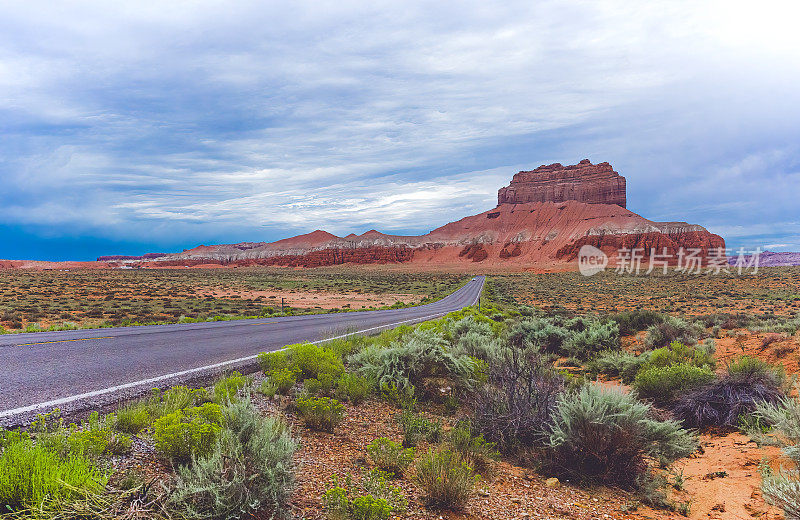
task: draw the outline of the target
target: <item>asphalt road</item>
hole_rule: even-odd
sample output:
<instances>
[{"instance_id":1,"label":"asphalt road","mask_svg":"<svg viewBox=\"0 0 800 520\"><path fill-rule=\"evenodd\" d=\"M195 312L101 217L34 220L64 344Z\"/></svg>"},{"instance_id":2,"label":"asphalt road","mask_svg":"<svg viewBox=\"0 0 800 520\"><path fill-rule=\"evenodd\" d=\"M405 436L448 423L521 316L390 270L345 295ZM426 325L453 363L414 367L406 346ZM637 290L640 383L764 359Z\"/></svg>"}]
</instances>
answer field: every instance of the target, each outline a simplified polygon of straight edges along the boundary
<instances>
[{"instance_id":1,"label":"asphalt road","mask_svg":"<svg viewBox=\"0 0 800 520\"><path fill-rule=\"evenodd\" d=\"M0 335L0 424L12 424L17 416L46 411L55 407L77 409L80 402L96 405L111 398L118 400L124 394L170 384L211 371L251 364L259 352L277 350L289 344L307 341L317 342L353 333L372 333L401 324L425 321L476 303L485 282L481 275L445 298L434 303L402 309L199 323Z\"/></svg>"}]
</instances>

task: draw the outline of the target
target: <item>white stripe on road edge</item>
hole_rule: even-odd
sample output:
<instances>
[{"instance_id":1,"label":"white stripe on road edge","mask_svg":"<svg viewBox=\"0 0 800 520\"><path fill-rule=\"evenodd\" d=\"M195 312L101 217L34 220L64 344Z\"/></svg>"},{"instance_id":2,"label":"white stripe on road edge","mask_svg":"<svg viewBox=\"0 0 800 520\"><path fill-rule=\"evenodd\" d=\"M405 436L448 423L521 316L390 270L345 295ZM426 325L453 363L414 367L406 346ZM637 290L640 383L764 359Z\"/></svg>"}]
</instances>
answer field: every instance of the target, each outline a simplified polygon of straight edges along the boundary
<instances>
[{"instance_id":1,"label":"white stripe on road edge","mask_svg":"<svg viewBox=\"0 0 800 520\"><path fill-rule=\"evenodd\" d=\"M59 406L83 399L95 397L139 386L148 385L173 378L245 362L256 359L259 354L254 355L223 362L164 375L81 394L0 412L0 418L36 411L41 409ZM448 314L455 311L447 311L427 316L414 318L390 324L381 325L309 343L317 344L371 331L376 329L392 327L414 321L425 321ZM283 348L271 352L287 350Z\"/></svg>"}]
</instances>

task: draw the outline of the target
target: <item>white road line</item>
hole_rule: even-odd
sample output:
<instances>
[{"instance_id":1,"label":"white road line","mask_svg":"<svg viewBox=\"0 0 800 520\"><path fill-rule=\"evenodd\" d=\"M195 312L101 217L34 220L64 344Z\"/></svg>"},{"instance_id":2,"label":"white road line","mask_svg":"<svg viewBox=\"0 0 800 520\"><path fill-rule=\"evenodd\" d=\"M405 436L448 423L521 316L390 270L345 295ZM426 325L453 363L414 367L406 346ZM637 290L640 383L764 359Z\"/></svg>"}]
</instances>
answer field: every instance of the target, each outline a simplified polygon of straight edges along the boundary
<instances>
[{"instance_id":1,"label":"white road line","mask_svg":"<svg viewBox=\"0 0 800 520\"><path fill-rule=\"evenodd\" d=\"M241 363L257 359L258 354L223 362L164 375L76 395L0 412L0 418L31 412L47 408L59 406L83 399L95 397L139 386L148 385L173 378ZM425 321L448 314L454 311L446 311L427 316L414 318L390 324L377 326L309 343L317 344L371 331L382 328L389 328L413 321ZM275 351L287 350L283 348ZM477 300L477 296L475 300L473 306Z\"/></svg>"}]
</instances>

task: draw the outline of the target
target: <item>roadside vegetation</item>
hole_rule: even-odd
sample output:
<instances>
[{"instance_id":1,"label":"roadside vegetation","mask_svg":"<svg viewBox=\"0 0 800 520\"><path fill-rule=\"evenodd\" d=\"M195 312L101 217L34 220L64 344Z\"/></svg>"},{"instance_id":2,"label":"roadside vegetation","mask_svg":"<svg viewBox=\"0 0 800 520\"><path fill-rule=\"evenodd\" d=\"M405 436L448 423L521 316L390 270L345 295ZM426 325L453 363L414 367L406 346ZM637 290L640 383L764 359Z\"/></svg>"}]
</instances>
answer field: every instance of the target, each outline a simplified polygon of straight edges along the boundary
<instances>
[{"instance_id":1,"label":"roadside vegetation","mask_svg":"<svg viewBox=\"0 0 800 520\"><path fill-rule=\"evenodd\" d=\"M356 272L339 268L320 268L301 271L260 267L227 269L87 270L52 271L20 270L0 270L0 333L22 332L214 321L402 307L433 302L451 293L470 278L462 275L396 272L375 269ZM322 301L331 295L348 295L364 300L360 305L351 305L345 296L335 303ZM281 305L282 296L305 303ZM402 300L394 299L392 295L402 295Z\"/></svg>"},{"instance_id":2,"label":"roadside vegetation","mask_svg":"<svg viewBox=\"0 0 800 520\"><path fill-rule=\"evenodd\" d=\"M66 424L57 413L42 416L25 430L0 432L0 507L9 518L206 518L293 517L339 519L439 518L449 511L485 518L518 518L520 513L569 517L585 514L578 504L602 496L600 515L634 519L636 508L656 508L674 515L690 515L693 505L686 492L698 481L687 481L678 467L692 456L702 456L700 435L745 431L759 443L783 446L787 463L800 463L800 409L790 373L752 353L764 349L786 361L797 354L780 354L791 339L794 317L775 317L768 321L725 315L679 317L646 309L607 313L579 313L565 309L541 309L509 302L504 283L487 282L482 309L471 307L416 326L402 326L371 337L353 336L316 345L304 343L260 355L257 374L231 373L205 388L174 387L126 404L106 416L95 413L79 424ZM789 515L796 514L800 477L794 469L777 469L779 463L763 467L763 496ZM741 332L758 329L758 342L748 351ZM741 349L721 358L718 346L733 344ZM564 487L569 487L570 501L554 502ZM505 494L511 482L519 486L516 499Z\"/></svg>"}]
</instances>

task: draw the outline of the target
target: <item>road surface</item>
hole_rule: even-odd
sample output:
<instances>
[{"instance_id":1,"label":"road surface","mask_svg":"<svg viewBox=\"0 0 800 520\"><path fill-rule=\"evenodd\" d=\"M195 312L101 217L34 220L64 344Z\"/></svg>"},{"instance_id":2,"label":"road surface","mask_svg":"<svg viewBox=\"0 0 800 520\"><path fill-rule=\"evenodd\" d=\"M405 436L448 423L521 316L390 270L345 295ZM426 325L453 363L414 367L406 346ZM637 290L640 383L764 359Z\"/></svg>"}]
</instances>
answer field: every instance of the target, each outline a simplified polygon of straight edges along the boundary
<instances>
[{"instance_id":1,"label":"road surface","mask_svg":"<svg viewBox=\"0 0 800 520\"><path fill-rule=\"evenodd\" d=\"M134 395L150 388L172 384L212 371L252 364L259 352L279 349L289 344L307 341L318 342L353 333L372 333L401 324L425 321L476 303L485 282L481 275L445 298L433 303L412 308L214 322L0 335L0 425L15 424L18 417L44 412L56 407L66 410L79 410L81 406L94 406Z\"/></svg>"}]
</instances>

